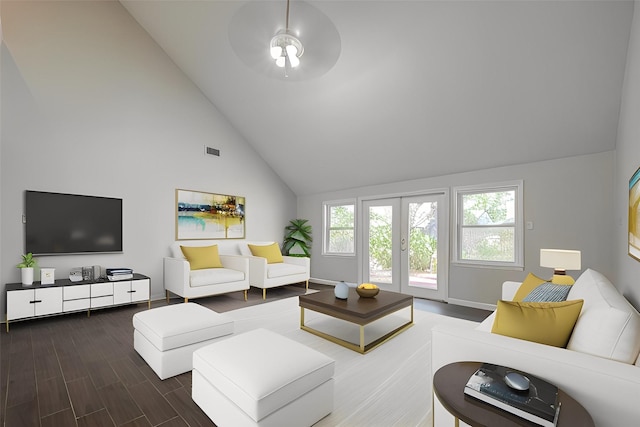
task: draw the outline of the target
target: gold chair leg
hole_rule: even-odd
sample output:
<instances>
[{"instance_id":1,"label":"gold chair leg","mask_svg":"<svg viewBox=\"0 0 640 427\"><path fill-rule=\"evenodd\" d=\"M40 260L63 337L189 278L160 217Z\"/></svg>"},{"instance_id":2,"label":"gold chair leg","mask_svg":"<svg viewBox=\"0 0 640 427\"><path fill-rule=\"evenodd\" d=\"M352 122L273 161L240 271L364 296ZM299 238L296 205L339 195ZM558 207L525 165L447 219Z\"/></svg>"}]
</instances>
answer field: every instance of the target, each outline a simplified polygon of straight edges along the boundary
<instances>
[{"instance_id":1,"label":"gold chair leg","mask_svg":"<svg viewBox=\"0 0 640 427\"><path fill-rule=\"evenodd\" d=\"M266 288L263 288L263 300L266 300Z\"/></svg>"},{"instance_id":2,"label":"gold chair leg","mask_svg":"<svg viewBox=\"0 0 640 427\"><path fill-rule=\"evenodd\" d=\"M309 280L306 280L306 291L310 290L309 289Z\"/></svg>"},{"instance_id":3,"label":"gold chair leg","mask_svg":"<svg viewBox=\"0 0 640 427\"><path fill-rule=\"evenodd\" d=\"M184 303L188 303L188 298L184 298Z\"/></svg>"},{"instance_id":4,"label":"gold chair leg","mask_svg":"<svg viewBox=\"0 0 640 427\"><path fill-rule=\"evenodd\" d=\"M247 301L248 299L248 290L244 290L244 301Z\"/></svg>"}]
</instances>

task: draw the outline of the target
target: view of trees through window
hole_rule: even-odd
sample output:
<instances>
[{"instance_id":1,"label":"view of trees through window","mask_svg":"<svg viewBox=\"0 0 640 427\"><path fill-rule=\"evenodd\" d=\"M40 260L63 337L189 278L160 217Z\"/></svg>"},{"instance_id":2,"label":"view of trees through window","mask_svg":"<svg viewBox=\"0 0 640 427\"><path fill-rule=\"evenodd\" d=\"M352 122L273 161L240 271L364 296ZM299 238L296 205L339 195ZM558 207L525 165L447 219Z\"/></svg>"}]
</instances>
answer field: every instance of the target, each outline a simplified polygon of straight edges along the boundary
<instances>
[{"instance_id":1,"label":"view of trees through window","mask_svg":"<svg viewBox=\"0 0 640 427\"><path fill-rule=\"evenodd\" d=\"M437 267L437 223L436 218L437 212L436 203L410 203L408 215L409 227L409 267L411 275L428 272L435 275ZM392 266L392 206L377 206L371 208L369 214L369 241L370 271L390 270Z\"/></svg>"},{"instance_id":2,"label":"view of trees through window","mask_svg":"<svg viewBox=\"0 0 640 427\"><path fill-rule=\"evenodd\" d=\"M327 223L329 223L327 241L327 252L332 253L355 253L355 229L354 204L344 204L342 205L333 205L328 208L328 214Z\"/></svg>"},{"instance_id":3,"label":"view of trees through window","mask_svg":"<svg viewBox=\"0 0 640 427\"><path fill-rule=\"evenodd\" d=\"M513 262L515 257L515 190L511 191L500 191L466 194L462 194L462 218L460 242L460 258L468 260L476 260Z\"/></svg>"}]
</instances>

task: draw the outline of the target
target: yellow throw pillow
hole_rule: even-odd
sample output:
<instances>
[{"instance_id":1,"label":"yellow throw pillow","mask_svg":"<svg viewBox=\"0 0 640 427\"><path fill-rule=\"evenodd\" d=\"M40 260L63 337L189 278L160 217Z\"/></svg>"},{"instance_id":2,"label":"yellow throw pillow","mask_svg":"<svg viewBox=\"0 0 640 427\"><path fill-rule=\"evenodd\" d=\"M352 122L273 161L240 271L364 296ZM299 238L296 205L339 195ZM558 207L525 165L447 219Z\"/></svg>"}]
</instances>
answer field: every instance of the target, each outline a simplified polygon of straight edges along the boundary
<instances>
[{"instance_id":1,"label":"yellow throw pillow","mask_svg":"<svg viewBox=\"0 0 640 427\"><path fill-rule=\"evenodd\" d=\"M217 245L211 245L213 246L192 247L180 246L182 252L189 263L191 270L195 270L211 268L222 268L223 266L220 260Z\"/></svg>"},{"instance_id":2,"label":"yellow throw pillow","mask_svg":"<svg viewBox=\"0 0 640 427\"><path fill-rule=\"evenodd\" d=\"M266 258L268 264L277 263L283 263L283 257L280 249L277 243L274 242L273 244L264 246L248 244L248 246L253 256L261 257Z\"/></svg>"},{"instance_id":3,"label":"yellow throw pillow","mask_svg":"<svg viewBox=\"0 0 640 427\"><path fill-rule=\"evenodd\" d=\"M499 300L497 306L496 315L492 329L493 333L553 346L565 348L568 342L583 305L583 300L576 300L557 302L523 302L505 301Z\"/></svg>"},{"instance_id":4,"label":"yellow throw pillow","mask_svg":"<svg viewBox=\"0 0 640 427\"><path fill-rule=\"evenodd\" d=\"M513 299L515 301L521 302L530 292L541 284L547 282L547 281L538 277L531 273L529 273L518 289Z\"/></svg>"}]
</instances>

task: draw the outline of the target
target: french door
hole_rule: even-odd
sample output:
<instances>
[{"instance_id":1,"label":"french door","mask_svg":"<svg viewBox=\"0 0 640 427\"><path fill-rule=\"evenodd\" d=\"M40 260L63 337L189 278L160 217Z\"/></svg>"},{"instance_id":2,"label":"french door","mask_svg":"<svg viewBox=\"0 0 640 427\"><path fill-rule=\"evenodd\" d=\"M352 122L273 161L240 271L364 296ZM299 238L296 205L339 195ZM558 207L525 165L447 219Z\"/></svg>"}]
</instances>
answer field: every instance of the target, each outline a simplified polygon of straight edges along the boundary
<instances>
[{"instance_id":1,"label":"french door","mask_svg":"<svg viewBox=\"0 0 640 427\"><path fill-rule=\"evenodd\" d=\"M446 301L447 293L448 251L448 213L446 193L440 192L435 194L367 200L363 201L363 281L377 284L380 288L424 298Z\"/></svg>"}]
</instances>

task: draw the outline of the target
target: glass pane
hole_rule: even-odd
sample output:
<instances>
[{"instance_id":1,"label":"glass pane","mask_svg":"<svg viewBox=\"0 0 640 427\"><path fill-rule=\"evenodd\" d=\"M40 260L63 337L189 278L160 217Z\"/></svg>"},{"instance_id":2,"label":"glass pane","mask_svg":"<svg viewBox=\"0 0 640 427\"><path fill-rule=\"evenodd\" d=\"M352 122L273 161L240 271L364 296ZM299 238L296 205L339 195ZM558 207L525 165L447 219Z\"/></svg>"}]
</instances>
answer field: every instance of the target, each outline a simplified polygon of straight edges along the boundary
<instances>
[{"instance_id":1,"label":"glass pane","mask_svg":"<svg viewBox=\"0 0 640 427\"><path fill-rule=\"evenodd\" d=\"M334 253L354 253L354 234L353 230L329 230L329 246L328 251Z\"/></svg>"},{"instance_id":2,"label":"glass pane","mask_svg":"<svg viewBox=\"0 0 640 427\"><path fill-rule=\"evenodd\" d=\"M514 224L515 220L515 190L509 191L493 192L462 195L462 203L464 212L463 221L463 225L486 225L509 224Z\"/></svg>"},{"instance_id":3,"label":"glass pane","mask_svg":"<svg viewBox=\"0 0 640 427\"><path fill-rule=\"evenodd\" d=\"M351 205L332 206L330 209L330 222L329 227L332 228L344 227L353 228L354 224L354 205L350 204Z\"/></svg>"},{"instance_id":4,"label":"glass pane","mask_svg":"<svg viewBox=\"0 0 640 427\"><path fill-rule=\"evenodd\" d=\"M408 219L409 229L409 286L431 289L437 289L437 202L428 202L424 203L409 203Z\"/></svg>"},{"instance_id":5,"label":"glass pane","mask_svg":"<svg viewBox=\"0 0 640 427\"><path fill-rule=\"evenodd\" d=\"M376 206L369 209L369 279L371 282L384 283L392 283L392 206Z\"/></svg>"},{"instance_id":6,"label":"glass pane","mask_svg":"<svg viewBox=\"0 0 640 427\"><path fill-rule=\"evenodd\" d=\"M514 262L514 228L508 227L472 227L462 229L461 246L461 258L467 260L479 260L509 262Z\"/></svg>"}]
</instances>

